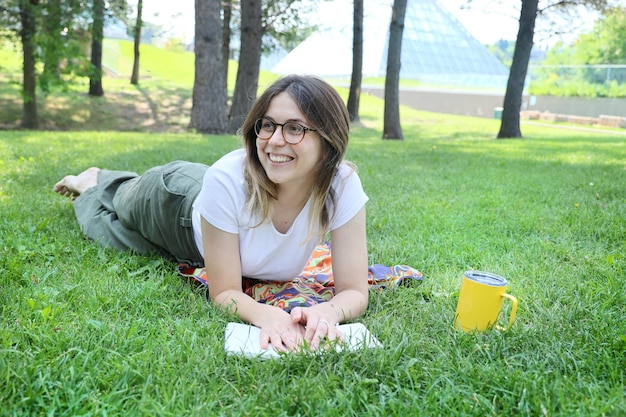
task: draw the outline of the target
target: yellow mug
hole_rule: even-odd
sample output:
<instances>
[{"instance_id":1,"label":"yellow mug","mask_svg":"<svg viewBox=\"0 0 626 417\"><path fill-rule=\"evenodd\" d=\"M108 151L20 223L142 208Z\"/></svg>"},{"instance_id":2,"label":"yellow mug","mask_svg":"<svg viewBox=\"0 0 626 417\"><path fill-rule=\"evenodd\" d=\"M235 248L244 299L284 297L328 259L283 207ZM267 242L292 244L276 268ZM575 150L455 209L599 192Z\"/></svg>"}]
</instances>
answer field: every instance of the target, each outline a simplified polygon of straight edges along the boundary
<instances>
[{"instance_id":1,"label":"yellow mug","mask_svg":"<svg viewBox=\"0 0 626 417\"><path fill-rule=\"evenodd\" d=\"M487 330L493 327L505 331L509 329L515 319L518 302L514 296L505 293L507 282L504 278L488 272L476 271L466 271L463 277L454 322L454 328L467 332ZM503 328L497 324L505 298L510 300L512 304L507 327Z\"/></svg>"}]
</instances>

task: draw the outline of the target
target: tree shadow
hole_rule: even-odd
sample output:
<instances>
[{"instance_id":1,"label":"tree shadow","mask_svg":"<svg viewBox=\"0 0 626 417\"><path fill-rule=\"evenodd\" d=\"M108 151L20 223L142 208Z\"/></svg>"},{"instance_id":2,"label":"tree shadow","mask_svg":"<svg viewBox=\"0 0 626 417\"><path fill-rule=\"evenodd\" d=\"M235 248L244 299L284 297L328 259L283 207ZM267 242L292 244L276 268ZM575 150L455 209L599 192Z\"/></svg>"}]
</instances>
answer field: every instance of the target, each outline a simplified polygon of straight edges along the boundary
<instances>
[{"instance_id":1,"label":"tree shadow","mask_svg":"<svg viewBox=\"0 0 626 417\"><path fill-rule=\"evenodd\" d=\"M105 87L105 95L101 97L93 97L81 91L60 91L46 96L41 93L37 99L40 130L65 131L125 131L187 133L191 110L191 91L185 88L160 82L145 81L143 85L133 88L115 86ZM0 106L3 110L0 120L0 130L19 130L23 111L23 104L18 90L3 88L0 92Z\"/></svg>"}]
</instances>

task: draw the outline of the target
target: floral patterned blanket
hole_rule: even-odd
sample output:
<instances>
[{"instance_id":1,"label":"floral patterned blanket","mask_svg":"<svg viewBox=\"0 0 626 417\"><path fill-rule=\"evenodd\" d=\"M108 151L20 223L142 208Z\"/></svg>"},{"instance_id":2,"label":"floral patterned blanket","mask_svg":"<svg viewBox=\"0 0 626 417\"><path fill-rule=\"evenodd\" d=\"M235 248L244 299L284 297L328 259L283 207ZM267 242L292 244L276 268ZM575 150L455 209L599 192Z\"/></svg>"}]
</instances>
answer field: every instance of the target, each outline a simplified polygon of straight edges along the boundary
<instances>
[{"instance_id":1,"label":"floral patterned blanket","mask_svg":"<svg viewBox=\"0 0 626 417\"><path fill-rule=\"evenodd\" d=\"M309 306L330 300L334 294L334 283L330 248L329 243L316 247L302 273L289 282L265 281L247 278L243 279L243 291L258 302L279 307L288 312L299 306ZM421 272L409 266L403 265L388 266L375 263L368 268L368 279L371 289L394 288L410 280L423 280ZM208 287L205 269L192 267L181 262L178 266L178 274L203 287Z\"/></svg>"}]
</instances>

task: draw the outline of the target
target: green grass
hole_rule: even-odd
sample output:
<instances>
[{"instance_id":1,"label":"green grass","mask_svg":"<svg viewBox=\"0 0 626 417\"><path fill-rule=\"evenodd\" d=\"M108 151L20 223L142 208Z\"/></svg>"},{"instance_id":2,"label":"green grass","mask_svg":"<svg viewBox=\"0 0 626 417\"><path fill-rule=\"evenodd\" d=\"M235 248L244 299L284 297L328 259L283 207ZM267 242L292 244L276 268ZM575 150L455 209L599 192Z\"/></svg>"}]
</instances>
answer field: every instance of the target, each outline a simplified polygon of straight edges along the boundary
<instances>
[{"instance_id":1,"label":"green grass","mask_svg":"<svg viewBox=\"0 0 626 417\"><path fill-rule=\"evenodd\" d=\"M426 415L620 415L626 412L623 383L626 364L626 297L625 150L623 138L528 127L526 140L494 141L495 121L404 111L405 142L382 142L380 128L355 128L348 158L357 163L367 193L370 263L410 264L425 274L424 284L371 294L371 305L362 320L386 346L383 350L261 363L224 356L223 329L229 319L177 276L172 265L161 260L102 250L81 237L69 201L51 192L50 187L61 176L93 165L139 171L176 158L210 162L239 145L238 138L192 135L101 132L7 132L0 134L0 243L1 247L0 396L4 415L52 414L57 415L147 414L166 415L401 415L418 411ZM518 318L510 333L458 334L451 326L461 274L468 269L490 270L510 279L510 291L520 299ZM374 102L366 104L366 115L380 110ZM374 116L365 116L375 126Z\"/></svg>"},{"instance_id":2,"label":"green grass","mask_svg":"<svg viewBox=\"0 0 626 417\"><path fill-rule=\"evenodd\" d=\"M140 83L135 86L130 85L133 57L133 43L128 41L106 39L104 43L103 64L107 71L103 79L103 88L105 93L103 97L91 97L87 95L89 80L81 77L75 83L66 85L64 90L45 95L40 90L37 97L39 122L42 130L100 130L108 126L119 131L162 132L187 132L191 113L194 72L194 53L168 51L149 45L142 45L140 59ZM21 82L21 51L8 44L0 44L0 129L18 129L22 117ZM279 77L262 70L259 77L259 89L263 90ZM229 93L233 93L237 72L237 62L230 61L228 79Z\"/></svg>"},{"instance_id":3,"label":"green grass","mask_svg":"<svg viewBox=\"0 0 626 417\"><path fill-rule=\"evenodd\" d=\"M360 320L384 343L384 349L349 353L332 353L316 358L293 356L277 361L257 362L224 355L224 325L233 318L218 310L198 291L177 277L173 263L101 249L81 236L69 200L52 193L51 187L61 176L93 166L138 171L179 158L210 163L240 144L238 137L114 131L116 121L110 120L97 131L0 131L0 416L179 415L330 415L621 416L625 414L626 320L626 143L623 136L529 125L522 126L526 139L495 141L498 121L401 110L405 141L382 141L382 102L369 96L362 99L362 125L354 127L348 156L357 166L368 196L368 240L370 263L408 264L424 272L425 281L394 290L371 292L369 309ZM520 303L517 320L509 332L492 331L474 335L455 332L452 323L462 273L469 269L483 269L505 276ZM83 106L77 93L67 112L74 114ZM119 103L112 98L102 111Z\"/></svg>"}]
</instances>

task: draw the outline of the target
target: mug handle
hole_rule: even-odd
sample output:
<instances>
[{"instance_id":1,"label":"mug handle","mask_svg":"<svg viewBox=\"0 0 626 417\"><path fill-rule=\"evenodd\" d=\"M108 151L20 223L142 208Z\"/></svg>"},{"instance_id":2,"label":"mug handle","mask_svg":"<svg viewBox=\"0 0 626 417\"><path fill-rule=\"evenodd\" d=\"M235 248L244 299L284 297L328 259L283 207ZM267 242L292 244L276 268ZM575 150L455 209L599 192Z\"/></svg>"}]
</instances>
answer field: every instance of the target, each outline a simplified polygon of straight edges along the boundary
<instances>
[{"instance_id":1,"label":"mug handle","mask_svg":"<svg viewBox=\"0 0 626 417\"><path fill-rule=\"evenodd\" d=\"M509 318L508 324L506 328L504 328L500 326L496 326L497 329L502 331L506 331L510 329L515 319L518 303L517 299L513 295L506 293L505 293L501 296L507 298L511 301L512 305L512 308L510 313Z\"/></svg>"}]
</instances>

